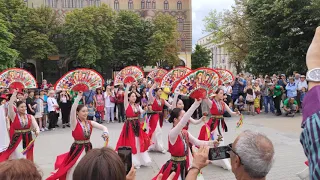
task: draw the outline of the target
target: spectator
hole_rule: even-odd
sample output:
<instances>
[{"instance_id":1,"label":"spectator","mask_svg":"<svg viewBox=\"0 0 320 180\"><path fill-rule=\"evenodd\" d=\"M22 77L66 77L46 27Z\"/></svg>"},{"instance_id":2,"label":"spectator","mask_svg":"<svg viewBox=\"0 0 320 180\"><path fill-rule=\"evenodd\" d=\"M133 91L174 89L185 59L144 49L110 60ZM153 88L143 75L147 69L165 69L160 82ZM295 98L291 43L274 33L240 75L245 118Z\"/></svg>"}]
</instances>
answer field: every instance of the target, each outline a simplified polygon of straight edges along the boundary
<instances>
[{"instance_id":1,"label":"spectator","mask_svg":"<svg viewBox=\"0 0 320 180\"><path fill-rule=\"evenodd\" d=\"M308 90L304 87L303 87L300 95L300 99L301 105L300 104L299 108L302 107L303 101L307 91Z\"/></svg>"},{"instance_id":2,"label":"spectator","mask_svg":"<svg viewBox=\"0 0 320 180\"><path fill-rule=\"evenodd\" d=\"M235 104L235 108L237 108L240 112L245 111L245 101L242 95L235 101L234 106Z\"/></svg>"},{"instance_id":3,"label":"spectator","mask_svg":"<svg viewBox=\"0 0 320 180\"><path fill-rule=\"evenodd\" d=\"M200 146L200 147L197 152L196 150L193 146L193 156L192 167L190 168L186 177L186 180L196 180L202 168L206 167L209 163L210 161L208 160L209 148L210 147L204 146Z\"/></svg>"},{"instance_id":4,"label":"spectator","mask_svg":"<svg viewBox=\"0 0 320 180\"><path fill-rule=\"evenodd\" d=\"M58 102L61 109L62 121L63 128L68 127L70 127L69 121L71 108L72 104L71 102L71 98L69 94L69 93L64 90L63 90L58 97Z\"/></svg>"},{"instance_id":5,"label":"spectator","mask_svg":"<svg viewBox=\"0 0 320 180\"><path fill-rule=\"evenodd\" d=\"M280 78L277 82L277 86L278 85L282 86L284 90L282 96L281 100L282 99L283 102L286 98L286 94L285 91L287 90L285 90L288 83L287 84L287 80L285 74L281 74Z\"/></svg>"},{"instance_id":6,"label":"spectator","mask_svg":"<svg viewBox=\"0 0 320 180\"><path fill-rule=\"evenodd\" d=\"M244 90L244 93L248 93L246 95L246 103L249 115L250 113L252 113L250 114L255 115L254 106L255 93L254 92L251 81L247 81L247 85Z\"/></svg>"},{"instance_id":7,"label":"spectator","mask_svg":"<svg viewBox=\"0 0 320 180\"><path fill-rule=\"evenodd\" d=\"M40 92L40 98L43 102L44 114L43 112L42 123L43 121L42 126L44 126L39 128L44 128L45 131L48 130L48 129L46 125L48 113L47 98L48 98L47 93L47 91L43 89L41 89Z\"/></svg>"},{"instance_id":8,"label":"spectator","mask_svg":"<svg viewBox=\"0 0 320 180\"><path fill-rule=\"evenodd\" d=\"M104 104L105 106L104 96L101 88L97 88L96 91L96 93L94 97L94 103L95 103L94 107L95 107L97 112L100 114L102 120L103 118L104 120Z\"/></svg>"},{"instance_id":9,"label":"spectator","mask_svg":"<svg viewBox=\"0 0 320 180\"><path fill-rule=\"evenodd\" d=\"M28 114L35 115L35 111L36 105L34 95L34 91L29 91L27 99L26 98L27 112Z\"/></svg>"},{"instance_id":10,"label":"spectator","mask_svg":"<svg viewBox=\"0 0 320 180\"><path fill-rule=\"evenodd\" d=\"M319 123L320 119L319 112L320 108L319 104L320 94L320 87L319 78L317 77L315 82L309 81L308 86L308 92L304 98L303 113L303 118L301 126L303 130L300 137L300 141L304 149L304 152L308 159L310 179L314 180L315 179L319 179L320 175L320 167L319 163L320 155L320 148L319 133L320 125ZM308 50L306 57L306 63L309 71L313 70L316 68L320 68L320 27L318 27L312 42Z\"/></svg>"},{"instance_id":11,"label":"spectator","mask_svg":"<svg viewBox=\"0 0 320 180\"><path fill-rule=\"evenodd\" d=\"M271 82L269 78L265 78L267 79L263 82L261 90L265 109L265 113L268 113L269 111L269 104L270 106L270 110L273 114L274 113L274 109L273 94L270 89L270 86L274 85L273 84L269 82Z\"/></svg>"},{"instance_id":12,"label":"spectator","mask_svg":"<svg viewBox=\"0 0 320 180\"><path fill-rule=\"evenodd\" d=\"M270 94L274 95L273 96L273 100L275 107L275 108L277 111L276 115L278 116L282 115L281 109L280 108L282 93L283 87L279 85L276 85L272 84L270 88Z\"/></svg>"},{"instance_id":13,"label":"spectator","mask_svg":"<svg viewBox=\"0 0 320 180\"><path fill-rule=\"evenodd\" d=\"M80 161L76 167L73 176L73 180L103 180L107 179L114 180L135 180L135 169L131 168L130 172L126 176L125 166L121 159L115 151L109 148L104 147L100 149L93 149L88 152Z\"/></svg>"},{"instance_id":14,"label":"spectator","mask_svg":"<svg viewBox=\"0 0 320 180\"><path fill-rule=\"evenodd\" d=\"M43 101L40 97L40 93L38 91L35 96L35 101L34 101L36 105L35 112L35 116L34 116L39 126L40 130L40 131L44 131L43 124L43 116L44 110Z\"/></svg>"},{"instance_id":15,"label":"spectator","mask_svg":"<svg viewBox=\"0 0 320 180\"><path fill-rule=\"evenodd\" d=\"M290 116L294 116L297 111L298 111L299 107L297 101L293 98L289 98L285 100L283 106L284 104L284 109L286 113L285 115L288 116L288 115Z\"/></svg>"},{"instance_id":16,"label":"spectator","mask_svg":"<svg viewBox=\"0 0 320 180\"><path fill-rule=\"evenodd\" d=\"M55 96L55 92L52 90L50 90L49 93L49 97L47 99L49 115L49 128L47 129L51 130L55 130L55 127L60 127L57 124L59 113L59 106L57 102L57 101L54 96Z\"/></svg>"},{"instance_id":17,"label":"spectator","mask_svg":"<svg viewBox=\"0 0 320 180\"><path fill-rule=\"evenodd\" d=\"M91 103L88 105L87 104L88 112L88 120L92 120L90 121L94 120L95 113L95 109L93 105L93 102Z\"/></svg>"},{"instance_id":18,"label":"spectator","mask_svg":"<svg viewBox=\"0 0 320 180\"><path fill-rule=\"evenodd\" d=\"M89 105L89 104L94 102L95 91L94 90L90 90L83 93L83 99L84 105Z\"/></svg>"},{"instance_id":19,"label":"spectator","mask_svg":"<svg viewBox=\"0 0 320 180\"><path fill-rule=\"evenodd\" d=\"M119 123L124 122L125 120L125 115L124 100L124 89L123 85L120 85L117 92L117 97L118 113L118 117Z\"/></svg>"},{"instance_id":20,"label":"spectator","mask_svg":"<svg viewBox=\"0 0 320 180\"><path fill-rule=\"evenodd\" d=\"M48 89L52 87L52 84L48 84L46 79L44 79L42 80L42 84L40 88L41 89Z\"/></svg>"},{"instance_id":21,"label":"spectator","mask_svg":"<svg viewBox=\"0 0 320 180\"><path fill-rule=\"evenodd\" d=\"M296 73L294 76L294 81L297 85L300 81L300 74Z\"/></svg>"},{"instance_id":22,"label":"spectator","mask_svg":"<svg viewBox=\"0 0 320 180\"><path fill-rule=\"evenodd\" d=\"M243 92L244 83L241 80L238 74L235 79L235 81L233 81L231 85L232 85L232 92L231 94L233 102L235 102Z\"/></svg>"},{"instance_id":23,"label":"spectator","mask_svg":"<svg viewBox=\"0 0 320 180\"><path fill-rule=\"evenodd\" d=\"M290 77L289 79L289 83L287 84L285 90L286 88L287 94L287 98L292 98L292 97L296 99L297 97L297 82L296 84L293 77Z\"/></svg>"},{"instance_id":24,"label":"spectator","mask_svg":"<svg viewBox=\"0 0 320 180\"><path fill-rule=\"evenodd\" d=\"M3 180L41 180L42 178L42 176L37 168L33 162L29 160L25 159L16 159L14 160L8 160L1 163L0 164L0 179Z\"/></svg>"},{"instance_id":25,"label":"spectator","mask_svg":"<svg viewBox=\"0 0 320 180\"><path fill-rule=\"evenodd\" d=\"M106 91L104 95L105 102L106 114L106 119L107 123L110 123L110 119L114 124L114 110L116 99L115 100L115 95L113 91L111 91L111 87L109 86L107 86Z\"/></svg>"},{"instance_id":26,"label":"spectator","mask_svg":"<svg viewBox=\"0 0 320 180\"><path fill-rule=\"evenodd\" d=\"M299 107L303 107L301 105L302 101L301 100L302 89L305 88L306 91L308 89L308 85L305 79L306 79L306 76L305 75L301 75L300 78L300 80L297 85L297 99Z\"/></svg>"},{"instance_id":27,"label":"spectator","mask_svg":"<svg viewBox=\"0 0 320 180\"><path fill-rule=\"evenodd\" d=\"M237 180L243 180L241 179L250 180L264 180L269 172L273 164L274 160L274 148L272 142L264 135L260 133L254 132L247 130L240 134L231 145L230 157L231 161L232 170Z\"/></svg>"}]
</instances>

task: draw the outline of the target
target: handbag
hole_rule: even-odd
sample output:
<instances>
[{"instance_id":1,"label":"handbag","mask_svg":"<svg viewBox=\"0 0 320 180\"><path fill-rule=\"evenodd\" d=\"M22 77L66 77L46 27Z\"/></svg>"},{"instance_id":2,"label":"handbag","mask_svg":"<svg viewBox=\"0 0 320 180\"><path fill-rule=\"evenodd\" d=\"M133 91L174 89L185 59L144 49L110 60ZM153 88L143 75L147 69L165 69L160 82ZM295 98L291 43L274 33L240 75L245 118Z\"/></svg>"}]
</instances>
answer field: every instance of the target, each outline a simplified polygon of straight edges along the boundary
<instances>
[{"instance_id":1,"label":"handbag","mask_svg":"<svg viewBox=\"0 0 320 180\"><path fill-rule=\"evenodd\" d=\"M115 97L111 96L109 96L111 104L112 103L116 103L116 101L117 101Z\"/></svg>"}]
</instances>

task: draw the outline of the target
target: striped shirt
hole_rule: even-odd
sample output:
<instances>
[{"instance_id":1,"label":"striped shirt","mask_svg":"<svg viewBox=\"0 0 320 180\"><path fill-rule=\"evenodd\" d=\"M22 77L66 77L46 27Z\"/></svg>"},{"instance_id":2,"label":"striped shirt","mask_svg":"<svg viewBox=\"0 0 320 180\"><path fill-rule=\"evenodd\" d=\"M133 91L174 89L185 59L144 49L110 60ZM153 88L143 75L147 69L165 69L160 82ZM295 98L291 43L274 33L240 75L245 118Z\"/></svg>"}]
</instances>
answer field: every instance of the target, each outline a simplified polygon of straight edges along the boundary
<instances>
[{"instance_id":1,"label":"striped shirt","mask_svg":"<svg viewBox=\"0 0 320 180\"><path fill-rule=\"evenodd\" d=\"M303 120L301 126L303 130L300 137L300 141L303 147L305 155L307 156L309 165L310 179L314 180L315 179L320 179L320 86L315 86L308 92L306 94L303 105Z\"/></svg>"}]
</instances>

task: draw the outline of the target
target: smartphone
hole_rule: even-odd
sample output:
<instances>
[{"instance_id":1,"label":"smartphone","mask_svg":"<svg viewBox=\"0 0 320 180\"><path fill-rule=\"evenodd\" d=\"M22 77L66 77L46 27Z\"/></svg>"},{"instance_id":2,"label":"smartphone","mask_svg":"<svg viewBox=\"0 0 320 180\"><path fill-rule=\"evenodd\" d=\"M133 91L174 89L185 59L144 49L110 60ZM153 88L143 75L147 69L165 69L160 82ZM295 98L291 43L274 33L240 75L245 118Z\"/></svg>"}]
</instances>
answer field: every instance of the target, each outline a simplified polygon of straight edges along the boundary
<instances>
[{"instance_id":1,"label":"smartphone","mask_svg":"<svg viewBox=\"0 0 320 180\"><path fill-rule=\"evenodd\" d=\"M222 147L210 148L209 151L209 160L217 160L230 158L230 154L229 151L231 150L229 146L220 146Z\"/></svg>"},{"instance_id":2,"label":"smartphone","mask_svg":"<svg viewBox=\"0 0 320 180\"><path fill-rule=\"evenodd\" d=\"M128 174L132 166L132 151L131 147L123 146L118 148L118 154L122 160L122 162L123 162L125 166L126 174Z\"/></svg>"}]
</instances>

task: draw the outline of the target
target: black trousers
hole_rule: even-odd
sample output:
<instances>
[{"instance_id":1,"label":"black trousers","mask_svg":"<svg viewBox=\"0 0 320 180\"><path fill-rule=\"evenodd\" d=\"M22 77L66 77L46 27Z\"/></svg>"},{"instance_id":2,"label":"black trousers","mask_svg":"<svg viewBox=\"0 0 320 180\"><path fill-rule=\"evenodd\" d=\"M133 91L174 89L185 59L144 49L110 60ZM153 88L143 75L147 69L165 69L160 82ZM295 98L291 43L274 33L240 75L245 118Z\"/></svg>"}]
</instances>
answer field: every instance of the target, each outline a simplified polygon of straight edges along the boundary
<instances>
[{"instance_id":1,"label":"black trousers","mask_svg":"<svg viewBox=\"0 0 320 180\"><path fill-rule=\"evenodd\" d=\"M120 121L124 121L125 119L125 112L124 103L119 103L117 104L118 110L118 120Z\"/></svg>"},{"instance_id":2,"label":"black trousers","mask_svg":"<svg viewBox=\"0 0 320 180\"><path fill-rule=\"evenodd\" d=\"M55 111L51 111L50 113L49 111L49 125L48 129L50 129L55 128L55 127L57 124L58 119L58 115Z\"/></svg>"},{"instance_id":3,"label":"black trousers","mask_svg":"<svg viewBox=\"0 0 320 180\"><path fill-rule=\"evenodd\" d=\"M276 111L277 109L277 114L282 114L280 107L281 101L281 96L275 96L277 97L273 98Z\"/></svg>"}]
</instances>

